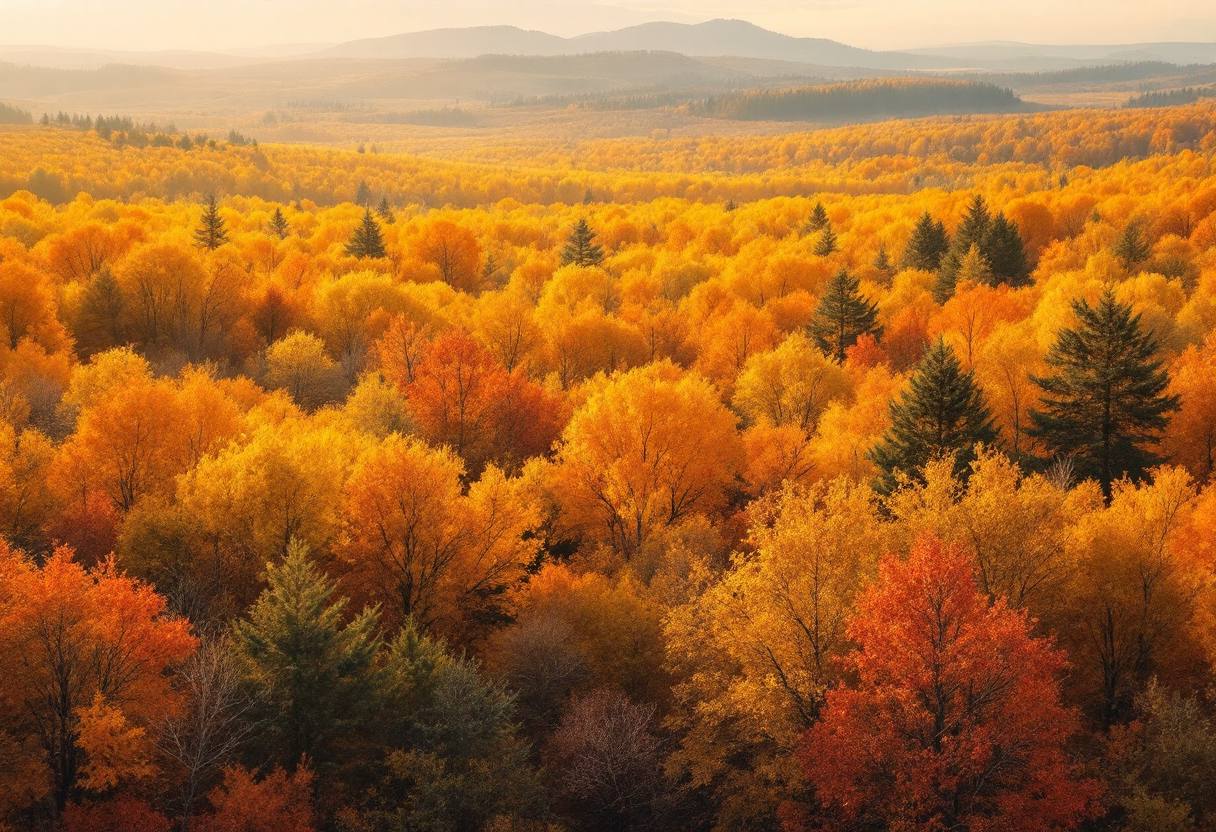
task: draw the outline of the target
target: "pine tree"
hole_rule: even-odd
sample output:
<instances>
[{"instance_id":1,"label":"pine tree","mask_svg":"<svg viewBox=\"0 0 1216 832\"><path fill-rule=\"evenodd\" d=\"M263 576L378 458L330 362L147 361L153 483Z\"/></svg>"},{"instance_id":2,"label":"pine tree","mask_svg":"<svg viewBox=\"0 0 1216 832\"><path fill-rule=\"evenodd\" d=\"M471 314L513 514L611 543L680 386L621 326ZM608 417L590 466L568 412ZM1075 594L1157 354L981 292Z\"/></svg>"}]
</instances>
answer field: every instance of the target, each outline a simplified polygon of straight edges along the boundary
<instances>
[{"instance_id":1,"label":"pine tree","mask_svg":"<svg viewBox=\"0 0 1216 832\"><path fill-rule=\"evenodd\" d=\"M228 241L228 237L223 218L219 215L217 201L214 195L208 195L201 226L193 232L197 246L213 251Z\"/></svg>"},{"instance_id":2,"label":"pine tree","mask_svg":"<svg viewBox=\"0 0 1216 832\"><path fill-rule=\"evenodd\" d=\"M290 227L280 207L276 207L268 225L271 232L278 236L280 240L285 239L290 231Z\"/></svg>"},{"instance_id":3,"label":"pine tree","mask_svg":"<svg viewBox=\"0 0 1216 832\"><path fill-rule=\"evenodd\" d=\"M976 443L993 444L998 440L998 431L971 370L964 372L952 349L941 338L927 349L912 375L909 387L898 402L891 402L890 409L892 426L879 445L870 452L869 457L881 469L877 488L885 493L893 492L902 475L915 479L926 463L936 458L953 455L956 475L963 475L973 457Z\"/></svg>"},{"instance_id":4,"label":"pine tree","mask_svg":"<svg viewBox=\"0 0 1216 832\"><path fill-rule=\"evenodd\" d=\"M268 564L268 585L245 619L235 623L233 631L234 649L265 710L266 725L277 761L289 767L298 764L304 755L323 762L328 741L337 731L353 726L375 703L377 689L374 664L382 642L376 634L379 613L369 609L344 624L347 598L332 599L336 588L310 560L306 546L292 539L282 565Z\"/></svg>"},{"instance_id":5,"label":"pine tree","mask_svg":"<svg viewBox=\"0 0 1216 832\"><path fill-rule=\"evenodd\" d=\"M1072 304L1080 325L1062 330L1045 361L1055 372L1046 378L1031 377L1043 391L1042 411L1032 409L1030 434L1040 438L1058 456L1072 458L1077 476L1095 478L1109 498L1112 483L1122 476L1141 479L1149 468L1163 461L1149 448L1157 443L1168 422L1168 414L1179 408L1179 398L1164 394L1170 380L1158 356L1159 346L1153 334L1142 332L1139 314L1133 314L1131 305L1118 303L1109 286L1094 308L1080 298Z\"/></svg>"},{"instance_id":6,"label":"pine tree","mask_svg":"<svg viewBox=\"0 0 1216 832\"><path fill-rule=\"evenodd\" d=\"M1142 225L1138 222L1131 222L1125 228L1116 244L1114 252L1129 273L1135 267L1148 260L1151 254L1151 246L1144 238Z\"/></svg>"},{"instance_id":7,"label":"pine tree","mask_svg":"<svg viewBox=\"0 0 1216 832\"><path fill-rule=\"evenodd\" d=\"M1025 250L1025 244L1015 223L1007 219L1002 212L992 220L981 249L989 265L991 284L1006 283L1014 287L1030 285L1030 269Z\"/></svg>"},{"instance_id":8,"label":"pine tree","mask_svg":"<svg viewBox=\"0 0 1216 832\"><path fill-rule=\"evenodd\" d=\"M830 224L824 227L817 241L813 250L813 254L817 256L824 257L830 256L838 250L837 238Z\"/></svg>"},{"instance_id":9,"label":"pine tree","mask_svg":"<svg viewBox=\"0 0 1216 832\"><path fill-rule=\"evenodd\" d=\"M493 252L491 251L487 253L486 260L483 266L482 273L483 281L488 283L494 280L500 266Z\"/></svg>"},{"instance_id":10,"label":"pine tree","mask_svg":"<svg viewBox=\"0 0 1216 832\"><path fill-rule=\"evenodd\" d=\"M988 261L980 251L979 246L973 245L961 262L956 275L956 283L970 283L974 285L985 285L991 283L992 273Z\"/></svg>"},{"instance_id":11,"label":"pine tree","mask_svg":"<svg viewBox=\"0 0 1216 832\"><path fill-rule=\"evenodd\" d=\"M365 215L360 225L356 230L345 249L347 255L359 258L381 258L387 256L380 228L370 209L365 209Z\"/></svg>"},{"instance_id":12,"label":"pine tree","mask_svg":"<svg viewBox=\"0 0 1216 832\"><path fill-rule=\"evenodd\" d=\"M595 243L595 235L585 219L580 219L571 232L561 254L561 262L563 266L572 264L581 267L601 266L604 258L602 247Z\"/></svg>"},{"instance_id":13,"label":"pine tree","mask_svg":"<svg viewBox=\"0 0 1216 832\"><path fill-rule=\"evenodd\" d=\"M387 224L391 225L396 221L390 204L386 196L383 196L377 208L377 213L381 219Z\"/></svg>"},{"instance_id":14,"label":"pine tree","mask_svg":"<svg viewBox=\"0 0 1216 832\"><path fill-rule=\"evenodd\" d=\"M939 221L935 222L927 210L918 221L913 231L902 261L903 268L933 272L937 271L945 254L949 250L950 242L944 224Z\"/></svg>"},{"instance_id":15,"label":"pine tree","mask_svg":"<svg viewBox=\"0 0 1216 832\"><path fill-rule=\"evenodd\" d=\"M370 189L365 181L361 181L358 186L354 202L361 207L369 207L372 199L372 195Z\"/></svg>"},{"instance_id":16,"label":"pine tree","mask_svg":"<svg viewBox=\"0 0 1216 832\"><path fill-rule=\"evenodd\" d=\"M879 335L882 329L876 325L878 307L860 295L859 280L850 277L846 270L841 269L827 284L808 329L815 343L828 356L841 364L845 359L847 349L855 344L860 336L867 334Z\"/></svg>"},{"instance_id":17,"label":"pine tree","mask_svg":"<svg viewBox=\"0 0 1216 832\"><path fill-rule=\"evenodd\" d=\"M880 247L873 263L874 268L888 277L894 272L894 266L890 258L886 248L885 243L880 243Z\"/></svg>"},{"instance_id":18,"label":"pine tree","mask_svg":"<svg viewBox=\"0 0 1216 832\"><path fill-rule=\"evenodd\" d=\"M987 255L986 245L989 230L992 224L992 219L982 195L976 195L970 204L967 213L957 231L948 251L942 259L937 280L933 290L934 300L941 304L953 296L960 266L963 259L973 246L977 246L981 252Z\"/></svg>"},{"instance_id":19,"label":"pine tree","mask_svg":"<svg viewBox=\"0 0 1216 832\"><path fill-rule=\"evenodd\" d=\"M830 222L826 210L821 202L817 202L805 224L805 229L806 233L816 233L822 231L829 226Z\"/></svg>"}]
</instances>

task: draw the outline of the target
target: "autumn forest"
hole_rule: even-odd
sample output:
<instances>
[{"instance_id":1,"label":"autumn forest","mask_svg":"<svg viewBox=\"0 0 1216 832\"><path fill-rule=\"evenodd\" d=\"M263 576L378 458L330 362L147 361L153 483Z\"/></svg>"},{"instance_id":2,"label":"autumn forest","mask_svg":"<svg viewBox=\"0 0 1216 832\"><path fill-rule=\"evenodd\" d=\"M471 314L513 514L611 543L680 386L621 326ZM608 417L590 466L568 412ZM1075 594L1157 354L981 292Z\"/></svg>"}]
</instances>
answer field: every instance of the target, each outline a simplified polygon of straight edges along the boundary
<instances>
[{"instance_id":1,"label":"autumn forest","mask_svg":"<svg viewBox=\"0 0 1216 832\"><path fill-rule=\"evenodd\" d=\"M1178 106L969 115L734 133L567 138L527 135L403 139L347 146L270 142L130 119L66 114L0 128L0 829L75 832L437 832L933 830L1216 830L1216 102L1199 96ZM717 101L748 112L794 106L780 97Z\"/></svg>"}]
</instances>

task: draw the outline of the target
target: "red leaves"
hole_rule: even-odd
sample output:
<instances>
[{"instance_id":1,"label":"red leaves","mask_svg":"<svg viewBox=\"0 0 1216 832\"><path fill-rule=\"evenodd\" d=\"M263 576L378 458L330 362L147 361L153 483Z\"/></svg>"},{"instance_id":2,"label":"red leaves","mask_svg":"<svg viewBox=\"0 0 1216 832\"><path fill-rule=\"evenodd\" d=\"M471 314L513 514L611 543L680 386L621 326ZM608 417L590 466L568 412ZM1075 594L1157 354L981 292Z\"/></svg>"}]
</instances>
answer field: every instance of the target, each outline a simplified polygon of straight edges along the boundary
<instances>
[{"instance_id":1,"label":"red leaves","mask_svg":"<svg viewBox=\"0 0 1216 832\"><path fill-rule=\"evenodd\" d=\"M891 829L1050 830L1072 828L1094 813L1098 785L1077 778L1063 745L1078 727L1076 714L1060 705L1056 677L1066 662L1047 641L1031 637L1025 617L999 603L990 607L976 587L968 557L930 537L919 541L906 563L890 556L883 563L879 582L864 593L848 632L860 646L846 661L859 680L856 687L830 691L823 719L807 734L799 759L823 806L822 813L800 821L792 811L786 821L790 828L851 828L855 824L882 817Z\"/></svg>"},{"instance_id":2,"label":"red leaves","mask_svg":"<svg viewBox=\"0 0 1216 832\"><path fill-rule=\"evenodd\" d=\"M212 791L209 798L215 812L199 817L194 827L197 832L314 832L315 816L312 797L312 772L303 765L289 775L280 767L259 781L255 781L253 772L236 765L225 770L223 784Z\"/></svg>"}]
</instances>

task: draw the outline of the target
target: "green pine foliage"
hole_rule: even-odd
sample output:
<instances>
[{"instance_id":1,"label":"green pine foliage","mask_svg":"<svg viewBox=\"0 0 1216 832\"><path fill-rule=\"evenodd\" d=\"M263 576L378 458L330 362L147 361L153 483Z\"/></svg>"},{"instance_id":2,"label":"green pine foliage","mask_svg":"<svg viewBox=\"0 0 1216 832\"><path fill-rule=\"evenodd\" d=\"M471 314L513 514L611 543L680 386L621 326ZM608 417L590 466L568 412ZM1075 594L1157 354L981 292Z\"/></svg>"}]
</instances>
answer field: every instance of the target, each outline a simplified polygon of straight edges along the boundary
<instances>
[{"instance_id":1,"label":"green pine foliage","mask_svg":"<svg viewBox=\"0 0 1216 832\"><path fill-rule=\"evenodd\" d=\"M936 220L926 211L918 221L911 236L902 261L903 268L934 272L939 269L942 259L951 246L948 234L943 223Z\"/></svg>"},{"instance_id":2,"label":"green pine foliage","mask_svg":"<svg viewBox=\"0 0 1216 832\"><path fill-rule=\"evenodd\" d=\"M218 204L214 195L208 195L200 227L194 231L194 237L197 246L213 251L228 241L228 236L225 223L218 211Z\"/></svg>"},{"instance_id":3,"label":"green pine foliage","mask_svg":"<svg viewBox=\"0 0 1216 832\"><path fill-rule=\"evenodd\" d=\"M420 634L409 622L389 646L385 663L385 707L376 725L377 739L392 749L376 767L377 784L366 793L357 812L361 829L400 832L407 830L480 829L496 816L537 817L543 812L543 790L535 770L529 764L529 747L516 736L513 698L500 688L485 681L472 661L451 655L440 642Z\"/></svg>"},{"instance_id":4,"label":"green pine foliage","mask_svg":"<svg viewBox=\"0 0 1216 832\"><path fill-rule=\"evenodd\" d=\"M815 245L813 250L814 256L827 257L838 251L838 244L836 234L829 223L823 228Z\"/></svg>"},{"instance_id":5,"label":"green pine foliage","mask_svg":"<svg viewBox=\"0 0 1216 832\"><path fill-rule=\"evenodd\" d=\"M815 344L828 356L841 364L845 359L847 349L855 344L860 336L867 334L881 335L881 328L877 324L877 306L861 296L859 279L850 277L846 269L841 269L828 283L816 309L808 330Z\"/></svg>"},{"instance_id":6,"label":"green pine foliage","mask_svg":"<svg viewBox=\"0 0 1216 832\"><path fill-rule=\"evenodd\" d=\"M1057 456L1071 459L1077 476L1096 479L1109 498L1112 482L1126 476L1138 481L1163 460L1152 451L1168 423L1168 414L1178 409L1179 398L1165 394L1169 382L1154 335L1141 330L1140 317L1129 305L1117 302L1109 286L1094 308L1081 298L1072 303L1079 325L1062 330L1045 361L1054 371L1050 376L1031 378L1043 390L1042 409L1029 412L1033 423L1028 432L1037 437Z\"/></svg>"},{"instance_id":7,"label":"green pine foliage","mask_svg":"<svg viewBox=\"0 0 1216 832\"><path fill-rule=\"evenodd\" d=\"M290 232L290 227L280 207L276 207L274 212L268 224L269 230L281 240L286 238Z\"/></svg>"},{"instance_id":8,"label":"green pine foliage","mask_svg":"<svg viewBox=\"0 0 1216 832\"><path fill-rule=\"evenodd\" d=\"M571 232L561 254L561 265L575 265L581 267L593 267L602 265L604 257L602 247L595 242L595 234L585 219L580 219Z\"/></svg>"},{"instance_id":9,"label":"green pine foliage","mask_svg":"<svg viewBox=\"0 0 1216 832\"><path fill-rule=\"evenodd\" d=\"M821 202L817 202L805 224L805 233L812 234L820 232L829 226L829 219L825 208Z\"/></svg>"},{"instance_id":10,"label":"green pine foliage","mask_svg":"<svg viewBox=\"0 0 1216 832\"><path fill-rule=\"evenodd\" d=\"M1015 287L1028 285L1030 281L1030 269L1025 250L1025 245L1015 224L1000 213L994 216L990 213L983 197L977 194L972 200L948 250L942 259L933 293L936 302L943 303L953 296L963 261L973 246L978 248L989 268L988 284L992 285L1007 284Z\"/></svg>"},{"instance_id":11,"label":"green pine foliage","mask_svg":"<svg viewBox=\"0 0 1216 832\"><path fill-rule=\"evenodd\" d=\"M347 255L362 259L367 258L377 259L387 256L380 227L370 208L367 208L359 228L357 228L345 249Z\"/></svg>"},{"instance_id":12,"label":"green pine foliage","mask_svg":"<svg viewBox=\"0 0 1216 832\"><path fill-rule=\"evenodd\" d=\"M381 220L390 225L395 222L395 217L387 197L382 197L376 210Z\"/></svg>"},{"instance_id":13,"label":"green pine foliage","mask_svg":"<svg viewBox=\"0 0 1216 832\"><path fill-rule=\"evenodd\" d=\"M873 262L873 267L884 275L888 277L894 273L894 265L889 256L885 243L880 243L879 249Z\"/></svg>"},{"instance_id":14,"label":"green pine foliage","mask_svg":"<svg viewBox=\"0 0 1216 832\"><path fill-rule=\"evenodd\" d=\"M263 708L268 752L283 766L294 767L305 756L322 764L328 760L332 738L339 732L358 726L377 702L376 661L381 644L377 631L379 613L368 609L348 620L345 598L334 599L335 587L310 559L306 545L292 539L282 565L267 564L268 586L245 618L234 625L232 643Z\"/></svg>"},{"instance_id":15,"label":"green pine foliage","mask_svg":"<svg viewBox=\"0 0 1216 832\"><path fill-rule=\"evenodd\" d=\"M878 446L871 451L869 457L880 469L877 487L882 493L892 493L902 481L917 478L925 464L935 459L953 456L956 476L964 476L973 457L976 444L992 445L1000 436L972 371L964 371L952 349L941 338L930 345L911 377L909 387L898 401L890 404L892 425Z\"/></svg>"},{"instance_id":16,"label":"green pine foliage","mask_svg":"<svg viewBox=\"0 0 1216 832\"><path fill-rule=\"evenodd\" d=\"M1131 271L1138 266L1148 260L1151 255L1151 246L1145 238L1142 224L1138 222L1130 222L1122 233L1116 243L1114 252L1127 271Z\"/></svg>"},{"instance_id":17,"label":"green pine foliage","mask_svg":"<svg viewBox=\"0 0 1216 832\"><path fill-rule=\"evenodd\" d=\"M361 207L370 207L372 200L372 193L366 181L360 181L356 191L354 202Z\"/></svg>"}]
</instances>

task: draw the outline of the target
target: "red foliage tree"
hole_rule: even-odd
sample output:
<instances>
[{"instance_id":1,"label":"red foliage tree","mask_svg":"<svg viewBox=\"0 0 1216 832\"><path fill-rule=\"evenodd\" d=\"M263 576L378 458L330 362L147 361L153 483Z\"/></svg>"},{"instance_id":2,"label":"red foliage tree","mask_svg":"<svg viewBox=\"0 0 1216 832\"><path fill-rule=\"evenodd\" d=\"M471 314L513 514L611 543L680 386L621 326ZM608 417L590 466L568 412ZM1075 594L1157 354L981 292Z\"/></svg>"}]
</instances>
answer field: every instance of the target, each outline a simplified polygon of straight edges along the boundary
<instances>
[{"instance_id":1,"label":"red foliage tree","mask_svg":"<svg viewBox=\"0 0 1216 832\"><path fill-rule=\"evenodd\" d=\"M957 549L947 549L935 538L920 539L906 562L890 556L882 564L879 582L864 593L848 632L859 647L845 661L858 680L856 688L839 687L829 693L823 718L807 734L800 752L801 766L816 791L819 809L787 812L787 829L969 830L973 832L1069 830L1094 814L1099 786L1078 777L1063 747L1078 725L1076 714L1060 704L1057 675L1065 666L1064 656L1046 641L1031 637L1025 616L999 602L991 607L976 586L969 559Z\"/></svg>"},{"instance_id":2,"label":"red foliage tree","mask_svg":"<svg viewBox=\"0 0 1216 832\"><path fill-rule=\"evenodd\" d=\"M412 382L405 387L411 409L423 434L430 442L449 446L466 461L470 476L478 475L487 462L497 462L512 467L528 457L544 452L556 438L559 431L557 405L545 391L525 378L520 370L509 374L490 353L461 330L448 330L429 345Z\"/></svg>"}]
</instances>

